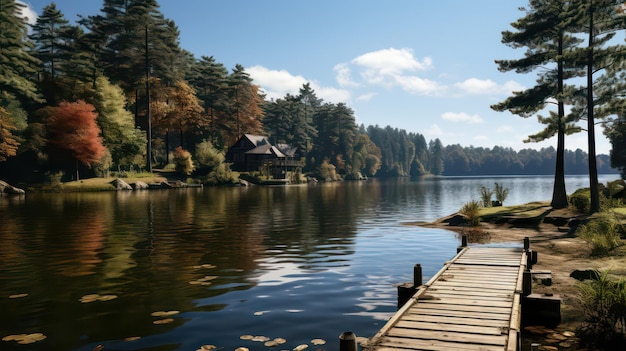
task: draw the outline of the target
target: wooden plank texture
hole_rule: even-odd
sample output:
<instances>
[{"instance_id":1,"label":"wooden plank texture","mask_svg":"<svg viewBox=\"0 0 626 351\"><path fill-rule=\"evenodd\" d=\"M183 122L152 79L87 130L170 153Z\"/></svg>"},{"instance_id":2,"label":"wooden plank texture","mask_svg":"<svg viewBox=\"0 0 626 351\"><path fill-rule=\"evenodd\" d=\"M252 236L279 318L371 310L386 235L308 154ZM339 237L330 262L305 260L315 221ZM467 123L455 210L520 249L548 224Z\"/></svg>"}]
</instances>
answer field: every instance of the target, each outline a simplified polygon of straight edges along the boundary
<instances>
[{"instance_id":1,"label":"wooden plank texture","mask_svg":"<svg viewBox=\"0 0 626 351\"><path fill-rule=\"evenodd\" d=\"M520 296L523 272L526 268L526 252L520 248L481 248L464 248L452 260L445 263L443 268L416 292L414 296L389 320L364 349L370 351L461 350L517 351L520 323Z\"/></svg>"}]
</instances>

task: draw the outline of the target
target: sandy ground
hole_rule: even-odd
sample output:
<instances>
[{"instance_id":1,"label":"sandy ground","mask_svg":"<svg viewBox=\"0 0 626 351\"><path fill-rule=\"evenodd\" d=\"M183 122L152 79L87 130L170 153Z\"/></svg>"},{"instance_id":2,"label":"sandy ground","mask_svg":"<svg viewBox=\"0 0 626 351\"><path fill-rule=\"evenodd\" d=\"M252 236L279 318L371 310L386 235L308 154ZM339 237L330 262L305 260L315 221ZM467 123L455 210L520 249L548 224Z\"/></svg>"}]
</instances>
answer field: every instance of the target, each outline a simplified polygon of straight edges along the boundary
<instances>
[{"instance_id":1,"label":"sandy ground","mask_svg":"<svg viewBox=\"0 0 626 351\"><path fill-rule=\"evenodd\" d=\"M543 222L538 225L527 227L519 227L506 223L502 224L480 223L480 230L485 234L480 242L517 242L522 243L525 237L530 237L531 249L538 253L538 262L533 267L533 271L551 271L553 283L549 286L533 283L533 293L550 293L562 297L561 312L562 323L554 330L548 329L544 330L528 328L525 333L526 342L536 342L542 345L541 350L582 350L578 345L575 335L575 331L582 321L578 288L579 281L569 276L574 270L596 269L601 271L609 269L612 275L623 277L626 272L626 251L623 247L608 257L591 257L589 247L585 241L576 237L573 233L575 229L566 225L560 226ZM449 225L444 219L431 223L420 223L421 226L440 228L455 231L464 235L468 228ZM567 219L576 218L576 214L566 209L551 212L550 216Z\"/></svg>"}]
</instances>

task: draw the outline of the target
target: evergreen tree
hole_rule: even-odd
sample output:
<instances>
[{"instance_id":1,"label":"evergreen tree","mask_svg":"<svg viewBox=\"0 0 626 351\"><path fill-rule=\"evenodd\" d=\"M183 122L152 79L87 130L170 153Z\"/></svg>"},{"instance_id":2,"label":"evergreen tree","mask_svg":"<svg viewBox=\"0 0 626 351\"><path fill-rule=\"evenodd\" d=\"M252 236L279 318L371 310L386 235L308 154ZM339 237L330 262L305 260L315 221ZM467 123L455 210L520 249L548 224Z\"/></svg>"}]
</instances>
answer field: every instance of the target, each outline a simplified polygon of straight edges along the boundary
<instances>
[{"instance_id":1,"label":"evergreen tree","mask_svg":"<svg viewBox=\"0 0 626 351\"><path fill-rule=\"evenodd\" d=\"M506 31L502 33L503 43L514 48L527 47L527 52L521 60L496 60L500 71L514 70L519 73L527 73L540 69L544 70L546 64L552 64L557 66L541 73L536 86L516 93L503 102L492 106L493 110L502 111L506 110L523 117L528 117L544 109L547 103L552 99L557 100L557 113L550 112L550 117L537 116L540 122L546 124L546 128L539 133L529 136L528 141L541 141L557 135L557 148L555 176L551 206L555 208L566 208L568 204L564 178L565 174L564 167L565 135L578 131L573 124L575 116L565 116L565 103L569 98L563 81L577 75L577 70L566 71L566 51L580 41L566 32L571 26L572 4L558 0L530 0L525 16L511 24L517 31Z\"/></svg>"},{"instance_id":2,"label":"evergreen tree","mask_svg":"<svg viewBox=\"0 0 626 351\"><path fill-rule=\"evenodd\" d=\"M32 43L27 40L27 27L21 14L23 6L12 0L0 0L0 106L6 106L10 100L16 100L22 107L30 103L42 101L37 89L35 82L37 73L36 68L40 63L37 59L30 54Z\"/></svg>"},{"instance_id":3,"label":"evergreen tree","mask_svg":"<svg viewBox=\"0 0 626 351\"><path fill-rule=\"evenodd\" d=\"M37 18L36 24L32 26L33 33L29 36L35 44L34 51L34 55L42 62L43 66L44 79L47 78L53 80L59 75L59 67L65 62L69 60L70 56L67 35L71 28L61 11L56 8L56 4L54 2L44 7L42 15Z\"/></svg>"}]
</instances>

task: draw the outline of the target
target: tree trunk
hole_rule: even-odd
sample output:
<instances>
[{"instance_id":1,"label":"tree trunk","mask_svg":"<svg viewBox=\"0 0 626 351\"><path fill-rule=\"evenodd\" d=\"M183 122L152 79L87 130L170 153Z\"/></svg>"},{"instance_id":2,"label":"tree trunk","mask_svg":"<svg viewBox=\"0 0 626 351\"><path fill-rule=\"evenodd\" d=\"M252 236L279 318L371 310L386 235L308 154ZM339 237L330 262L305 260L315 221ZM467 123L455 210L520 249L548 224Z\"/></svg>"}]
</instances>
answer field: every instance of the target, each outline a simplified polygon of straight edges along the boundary
<instances>
[{"instance_id":1,"label":"tree trunk","mask_svg":"<svg viewBox=\"0 0 626 351\"><path fill-rule=\"evenodd\" d=\"M558 120L557 145L556 164L553 191L551 206L556 209L566 208L568 205L565 183L564 161L565 145L565 121L564 102L560 100L558 102ZM559 57L558 62L558 68L557 86L559 99L562 99L564 75L563 68L563 36L561 33L558 43L558 53Z\"/></svg>"},{"instance_id":2,"label":"tree trunk","mask_svg":"<svg viewBox=\"0 0 626 351\"><path fill-rule=\"evenodd\" d=\"M591 200L590 205L590 213L595 213L600 210L599 195L597 166L596 162L595 139L594 105L593 92L593 66L594 52L593 48L594 42L594 24L593 3L591 3L590 11L588 53L587 78L587 105L588 119L587 123L588 135L589 179Z\"/></svg>"}]
</instances>

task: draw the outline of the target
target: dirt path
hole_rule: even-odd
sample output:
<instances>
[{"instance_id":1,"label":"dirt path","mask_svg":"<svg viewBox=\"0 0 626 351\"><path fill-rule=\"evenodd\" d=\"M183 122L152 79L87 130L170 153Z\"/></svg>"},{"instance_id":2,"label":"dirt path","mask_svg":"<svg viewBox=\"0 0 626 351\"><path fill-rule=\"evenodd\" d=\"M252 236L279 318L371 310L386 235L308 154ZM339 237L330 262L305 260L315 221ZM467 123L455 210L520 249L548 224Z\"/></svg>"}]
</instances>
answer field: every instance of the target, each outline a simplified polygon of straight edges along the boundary
<instances>
[{"instance_id":1,"label":"dirt path","mask_svg":"<svg viewBox=\"0 0 626 351\"><path fill-rule=\"evenodd\" d=\"M537 342L541 344L543 350L580 350L574 333L582 321L581 306L577 285L581 282L569 276L574 270L581 270L594 269L603 271L609 269L612 275L623 277L626 273L626 249L622 248L612 256L604 257L590 257L591 251L587 243L574 235L575 228L567 225L560 226L544 221L530 226L515 226L508 223L497 224L491 223L480 223L480 230L483 234L481 242L511 242L522 243L525 237L530 237L531 249L538 253L538 263L532 267L534 271L552 271L552 284L549 286L533 283L533 293L551 293L562 297L561 311L562 323L554 330L538 328L528 328L525 333L526 342ZM421 223L416 225L451 230L464 235L467 231L467 227L452 226L447 222L448 217L432 223ZM564 220L560 223L579 216L568 209L550 212L550 217ZM470 244L472 240L470 235Z\"/></svg>"}]
</instances>

